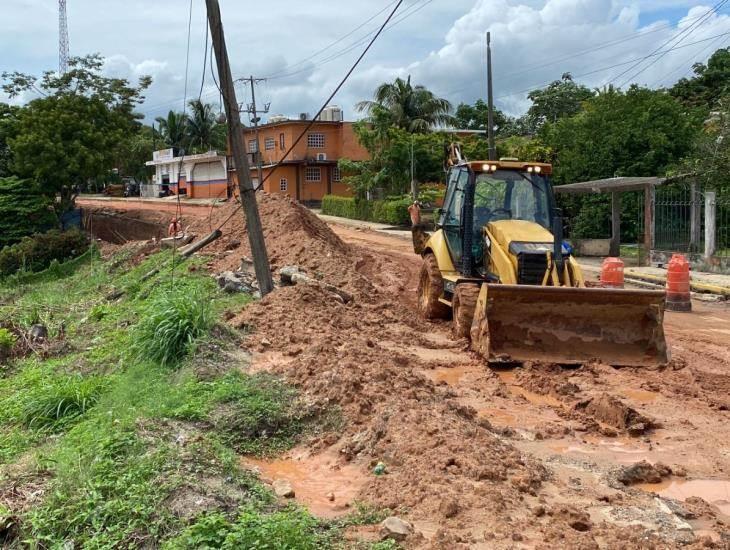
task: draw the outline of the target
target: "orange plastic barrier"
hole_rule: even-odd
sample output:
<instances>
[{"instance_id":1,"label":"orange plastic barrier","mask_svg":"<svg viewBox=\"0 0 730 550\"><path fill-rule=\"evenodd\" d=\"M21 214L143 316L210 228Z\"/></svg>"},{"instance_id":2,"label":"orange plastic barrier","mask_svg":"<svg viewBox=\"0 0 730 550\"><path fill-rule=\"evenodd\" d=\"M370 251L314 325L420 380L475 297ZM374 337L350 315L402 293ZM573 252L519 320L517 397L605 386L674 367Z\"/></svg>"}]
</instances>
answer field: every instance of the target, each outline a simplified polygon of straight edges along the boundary
<instances>
[{"instance_id":1,"label":"orange plastic barrier","mask_svg":"<svg viewBox=\"0 0 730 550\"><path fill-rule=\"evenodd\" d=\"M678 311L687 312L691 311L690 280L690 268L689 263L683 254L673 254L668 266L666 286L667 297L666 298L666 309L673 311Z\"/></svg>"},{"instance_id":2,"label":"orange plastic barrier","mask_svg":"<svg viewBox=\"0 0 730 550\"><path fill-rule=\"evenodd\" d=\"M601 286L605 288L624 288L624 263L620 258L612 257L608 257L603 261L600 278Z\"/></svg>"}]
</instances>

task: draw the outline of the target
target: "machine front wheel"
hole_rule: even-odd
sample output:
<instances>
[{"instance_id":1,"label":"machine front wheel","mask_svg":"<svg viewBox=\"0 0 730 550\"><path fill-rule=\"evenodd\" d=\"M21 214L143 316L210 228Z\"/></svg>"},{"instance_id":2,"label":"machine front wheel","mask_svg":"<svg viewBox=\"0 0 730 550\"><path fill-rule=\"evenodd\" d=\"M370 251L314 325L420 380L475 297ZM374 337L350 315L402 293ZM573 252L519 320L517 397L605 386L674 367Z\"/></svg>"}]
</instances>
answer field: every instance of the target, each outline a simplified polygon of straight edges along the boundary
<instances>
[{"instance_id":1,"label":"machine front wheel","mask_svg":"<svg viewBox=\"0 0 730 550\"><path fill-rule=\"evenodd\" d=\"M426 254L423 259L423 263L419 275L418 298L418 308L419 312L424 318L429 319L448 318L449 310L448 306L439 301L443 293L443 280L434 254Z\"/></svg>"},{"instance_id":2,"label":"machine front wheel","mask_svg":"<svg viewBox=\"0 0 730 550\"><path fill-rule=\"evenodd\" d=\"M456 288L452 304L453 314L453 324L452 326L454 337L459 338L470 338L472 324L474 316L476 304L479 294L480 286L475 284L459 284Z\"/></svg>"}]
</instances>

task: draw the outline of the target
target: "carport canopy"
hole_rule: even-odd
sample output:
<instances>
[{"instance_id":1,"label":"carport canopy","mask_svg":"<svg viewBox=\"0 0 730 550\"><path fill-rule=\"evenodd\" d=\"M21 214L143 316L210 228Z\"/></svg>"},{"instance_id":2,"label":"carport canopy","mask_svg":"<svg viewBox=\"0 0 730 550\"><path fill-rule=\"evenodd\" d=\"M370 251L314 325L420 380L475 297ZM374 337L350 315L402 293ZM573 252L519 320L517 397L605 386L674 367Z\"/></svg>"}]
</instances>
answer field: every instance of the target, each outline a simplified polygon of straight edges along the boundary
<instances>
[{"instance_id":1,"label":"carport canopy","mask_svg":"<svg viewBox=\"0 0 730 550\"><path fill-rule=\"evenodd\" d=\"M617 177L604 179L554 186L554 192L561 194L595 194L610 193L612 198L611 203L611 223L612 231L609 255L618 257L620 253L620 222L621 212L620 193L625 192L644 191L645 195L644 208L644 230L646 244L650 248L653 223L652 219L653 213L652 209L654 188L665 183L669 178L653 177Z\"/></svg>"}]
</instances>

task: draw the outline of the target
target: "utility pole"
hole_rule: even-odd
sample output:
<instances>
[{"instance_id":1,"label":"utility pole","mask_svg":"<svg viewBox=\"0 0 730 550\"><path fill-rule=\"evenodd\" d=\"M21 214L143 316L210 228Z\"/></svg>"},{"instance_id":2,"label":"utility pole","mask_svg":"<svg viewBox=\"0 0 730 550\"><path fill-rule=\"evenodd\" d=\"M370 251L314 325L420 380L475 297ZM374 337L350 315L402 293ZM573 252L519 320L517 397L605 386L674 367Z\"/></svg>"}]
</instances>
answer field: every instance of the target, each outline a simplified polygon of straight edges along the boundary
<instances>
[{"instance_id":1,"label":"utility pole","mask_svg":"<svg viewBox=\"0 0 730 550\"><path fill-rule=\"evenodd\" d=\"M221 92L223 96L228 121L229 139L233 152L233 156L236 168L241 202L243 207L250 246L256 275L261 295L264 296L273 290L273 281L256 199L256 193L251 181L250 170L245 148L244 137L236 95L227 52L219 4L218 0L206 0L207 14L219 75Z\"/></svg>"},{"instance_id":2,"label":"utility pole","mask_svg":"<svg viewBox=\"0 0 730 550\"><path fill-rule=\"evenodd\" d=\"M412 133L411 137L410 158L411 186L412 198L414 202L418 200L418 186L415 178L414 161L414 138Z\"/></svg>"},{"instance_id":3,"label":"utility pole","mask_svg":"<svg viewBox=\"0 0 730 550\"><path fill-rule=\"evenodd\" d=\"M487 68L488 90L488 156L489 156L488 160L496 160L496 149L494 131L494 119L493 115L494 111L493 100L493 86L492 71L491 48L491 33L487 31Z\"/></svg>"},{"instance_id":4,"label":"utility pole","mask_svg":"<svg viewBox=\"0 0 730 550\"><path fill-rule=\"evenodd\" d=\"M263 178L261 145L259 139L259 135L258 124L260 121L259 113L264 114L269 113L270 104L267 103L262 111L257 111L255 93L255 84L265 81L267 79L250 77L246 79L240 79L244 82L249 82L251 87L252 103L247 106L246 112L252 115L250 120L254 123L255 139L257 147L256 155L257 163L257 168L258 186L262 185Z\"/></svg>"}]
</instances>

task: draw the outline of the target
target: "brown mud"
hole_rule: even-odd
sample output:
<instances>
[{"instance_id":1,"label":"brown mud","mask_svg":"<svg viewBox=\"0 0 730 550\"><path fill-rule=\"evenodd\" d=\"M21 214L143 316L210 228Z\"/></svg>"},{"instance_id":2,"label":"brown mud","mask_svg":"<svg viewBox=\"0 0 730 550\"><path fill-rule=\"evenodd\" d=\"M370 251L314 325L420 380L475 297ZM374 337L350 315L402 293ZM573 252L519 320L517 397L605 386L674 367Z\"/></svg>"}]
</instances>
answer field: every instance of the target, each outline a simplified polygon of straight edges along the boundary
<instances>
[{"instance_id":1,"label":"brown mud","mask_svg":"<svg viewBox=\"0 0 730 550\"><path fill-rule=\"evenodd\" d=\"M730 326L729 305L696 303L692 314L666 312L665 328L674 359L665 367L616 369L595 361L570 370L538 361L513 370L492 370L465 343L451 340L449 322L424 322L415 313L415 295L420 258L413 254L410 241L376 232L326 224L304 208L284 197L261 195L260 206L268 250L274 268L296 264L310 276L346 290L355 297L347 306L323 288L311 286L283 287L236 315L230 323L249 332L244 345L252 354L251 369L275 372L296 385L309 402L340 411L345 425L340 432L321 435L275 462L243 462L258 468L265 479L290 481L297 499L318 515L332 517L358 501L388 508L414 525L416 531L404 543L410 548L624 548L727 547L730 543L730 512L723 492L730 479L730 349L727 331ZM204 252L213 255L208 265L215 272L236 268L249 253L242 216L238 212L224 230L224 237ZM618 480L623 468L641 462L666 464L671 473L658 484L624 484ZM215 226L234 212L229 204L200 219L201 228ZM386 464L383 476L372 473L378 461Z\"/></svg>"}]
</instances>

